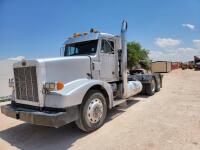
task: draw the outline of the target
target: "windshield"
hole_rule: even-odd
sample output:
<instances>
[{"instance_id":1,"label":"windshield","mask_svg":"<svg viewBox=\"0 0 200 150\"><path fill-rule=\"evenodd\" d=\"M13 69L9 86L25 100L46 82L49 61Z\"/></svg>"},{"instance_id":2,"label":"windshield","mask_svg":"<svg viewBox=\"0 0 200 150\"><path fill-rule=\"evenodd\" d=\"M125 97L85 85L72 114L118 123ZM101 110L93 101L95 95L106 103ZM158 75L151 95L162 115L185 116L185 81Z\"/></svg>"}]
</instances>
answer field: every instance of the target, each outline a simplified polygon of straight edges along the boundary
<instances>
[{"instance_id":1,"label":"windshield","mask_svg":"<svg viewBox=\"0 0 200 150\"><path fill-rule=\"evenodd\" d=\"M65 51L64 56L68 56L83 55L94 55L96 53L98 40L93 40L89 41L81 42L77 43L69 44L65 46Z\"/></svg>"}]
</instances>

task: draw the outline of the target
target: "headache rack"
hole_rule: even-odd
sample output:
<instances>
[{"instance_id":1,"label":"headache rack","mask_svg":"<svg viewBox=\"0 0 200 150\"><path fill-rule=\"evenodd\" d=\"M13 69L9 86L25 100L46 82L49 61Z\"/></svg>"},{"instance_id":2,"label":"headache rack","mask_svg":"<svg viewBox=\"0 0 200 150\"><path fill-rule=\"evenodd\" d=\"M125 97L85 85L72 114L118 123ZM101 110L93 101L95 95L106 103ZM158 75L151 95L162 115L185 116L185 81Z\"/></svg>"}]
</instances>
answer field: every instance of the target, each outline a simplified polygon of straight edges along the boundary
<instances>
[{"instance_id":1,"label":"headache rack","mask_svg":"<svg viewBox=\"0 0 200 150\"><path fill-rule=\"evenodd\" d=\"M34 66L28 66L30 67L26 67L14 68L14 77L15 81L16 97L19 100L23 100L37 102L39 101L38 95L38 91L37 78L36 67Z\"/></svg>"}]
</instances>

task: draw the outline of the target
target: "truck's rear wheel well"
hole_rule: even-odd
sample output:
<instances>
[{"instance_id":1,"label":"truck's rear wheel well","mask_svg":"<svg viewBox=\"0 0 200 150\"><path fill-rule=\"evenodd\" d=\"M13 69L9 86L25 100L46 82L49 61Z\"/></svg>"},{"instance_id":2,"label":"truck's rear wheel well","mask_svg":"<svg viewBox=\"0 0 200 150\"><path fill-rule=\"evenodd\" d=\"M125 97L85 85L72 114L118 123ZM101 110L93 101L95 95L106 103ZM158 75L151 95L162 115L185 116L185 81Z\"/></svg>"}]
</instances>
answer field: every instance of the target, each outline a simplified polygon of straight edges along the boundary
<instances>
[{"instance_id":1,"label":"truck's rear wheel well","mask_svg":"<svg viewBox=\"0 0 200 150\"><path fill-rule=\"evenodd\" d=\"M103 87L100 85L95 85L93 86L87 91L85 95L87 95L88 92L92 90L96 90L102 92L102 93L105 97L108 108L109 108L110 103L109 102L109 97L107 92L104 87Z\"/></svg>"}]
</instances>

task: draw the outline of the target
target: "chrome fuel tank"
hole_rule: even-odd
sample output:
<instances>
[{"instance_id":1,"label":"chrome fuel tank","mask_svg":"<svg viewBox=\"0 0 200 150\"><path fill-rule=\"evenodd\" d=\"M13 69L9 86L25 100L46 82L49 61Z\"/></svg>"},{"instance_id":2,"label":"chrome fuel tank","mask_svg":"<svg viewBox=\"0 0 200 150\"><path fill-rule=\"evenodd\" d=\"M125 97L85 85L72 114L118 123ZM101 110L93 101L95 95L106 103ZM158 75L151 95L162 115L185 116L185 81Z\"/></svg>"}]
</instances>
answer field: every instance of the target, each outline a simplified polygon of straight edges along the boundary
<instances>
[{"instance_id":1,"label":"chrome fuel tank","mask_svg":"<svg viewBox=\"0 0 200 150\"><path fill-rule=\"evenodd\" d=\"M142 83L139 81L128 81L128 89L127 93L128 97L134 96L135 95L141 92L142 90Z\"/></svg>"}]
</instances>

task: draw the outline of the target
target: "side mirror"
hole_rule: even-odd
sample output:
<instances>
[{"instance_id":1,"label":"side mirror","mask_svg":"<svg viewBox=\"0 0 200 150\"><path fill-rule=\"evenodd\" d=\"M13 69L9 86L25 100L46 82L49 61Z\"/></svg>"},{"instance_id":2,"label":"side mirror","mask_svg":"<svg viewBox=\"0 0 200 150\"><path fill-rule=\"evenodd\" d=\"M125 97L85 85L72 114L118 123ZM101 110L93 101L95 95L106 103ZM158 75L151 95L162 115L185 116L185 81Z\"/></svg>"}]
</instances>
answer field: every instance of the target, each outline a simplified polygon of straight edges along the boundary
<instances>
[{"instance_id":1,"label":"side mirror","mask_svg":"<svg viewBox=\"0 0 200 150\"><path fill-rule=\"evenodd\" d=\"M60 50L60 56L64 56L64 47L61 47Z\"/></svg>"}]
</instances>

